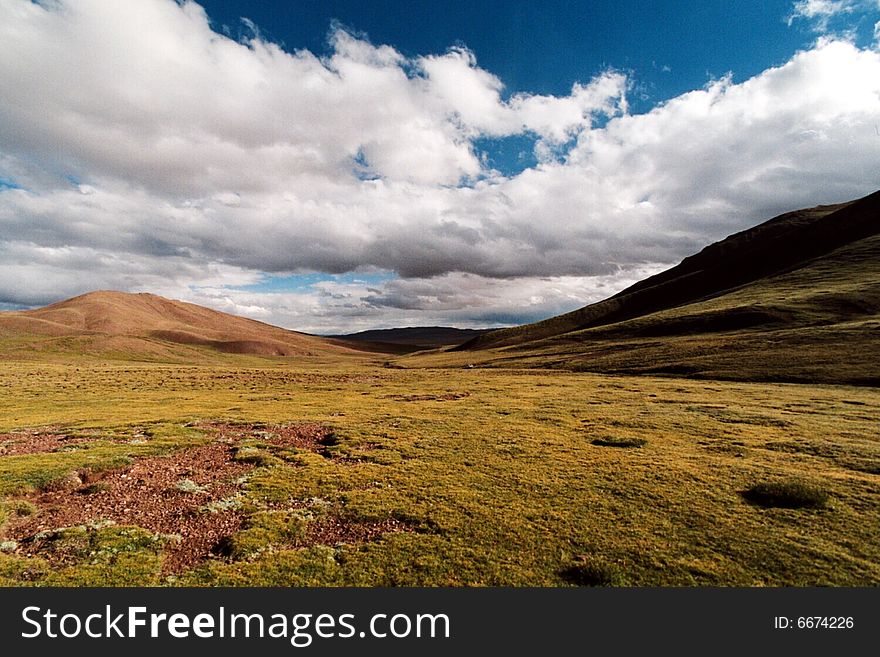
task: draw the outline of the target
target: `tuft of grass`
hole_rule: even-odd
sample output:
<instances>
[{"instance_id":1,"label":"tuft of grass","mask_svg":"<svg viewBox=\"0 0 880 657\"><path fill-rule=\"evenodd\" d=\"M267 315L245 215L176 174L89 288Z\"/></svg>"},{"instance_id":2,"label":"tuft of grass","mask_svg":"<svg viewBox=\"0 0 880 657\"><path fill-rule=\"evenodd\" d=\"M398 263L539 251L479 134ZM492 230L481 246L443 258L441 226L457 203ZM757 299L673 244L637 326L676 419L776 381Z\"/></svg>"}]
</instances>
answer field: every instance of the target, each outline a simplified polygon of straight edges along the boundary
<instances>
[{"instance_id":1,"label":"tuft of grass","mask_svg":"<svg viewBox=\"0 0 880 657\"><path fill-rule=\"evenodd\" d=\"M57 529L47 533L41 540L40 553L60 559L65 566L47 573L40 583L49 586L119 586L148 585L156 583L161 570L161 552L166 542L165 537L153 534L139 527L117 525L107 522L96 522L88 525Z\"/></svg>"},{"instance_id":2,"label":"tuft of grass","mask_svg":"<svg viewBox=\"0 0 880 657\"><path fill-rule=\"evenodd\" d=\"M617 565L600 559L585 557L580 558L577 562L559 571L559 575L563 581L576 586L587 587L607 587L624 585L624 579L623 574Z\"/></svg>"},{"instance_id":3,"label":"tuft of grass","mask_svg":"<svg viewBox=\"0 0 880 657\"><path fill-rule=\"evenodd\" d=\"M20 517L25 517L30 516L36 513L38 509L34 504L27 500L8 500L2 504L8 514Z\"/></svg>"},{"instance_id":4,"label":"tuft of grass","mask_svg":"<svg viewBox=\"0 0 880 657\"><path fill-rule=\"evenodd\" d=\"M178 423L157 423L153 430L156 437L144 444L115 443L110 441L95 441L86 448L71 452L58 452L27 454L3 457L0 467L0 495L17 494L38 490L50 490L59 485L62 489L69 487L78 487L82 482L81 473L93 474L132 465L135 458L165 454L180 449L204 443L204 437L198 430L185 427ZM61 397L51 408L63 407L68 403ZM115 429L109 427L105 430L109 433ZM75 477L80 477L80 484L76 483ZM46 424L41 421L34 425Z\"/></svg>"},{"instance_id":5,"label":"tuft of grass","mask_svg":"<svg viewBox=\"0 0 880 657\"><path fill-rule=\"evenodd\" d=\"M61 476L47 481L39 487L41 491L48 492L68 490L77 488L83 484L82 480L77 472L69 472Z\"/></svg>"},{"instance_id":6,"label":"tuft of grass","mask_svg":"<svg viewBox=\"0 0 880 657\"><path fill-rule=\"evenodd\" d=\"M10 500L4 501L0 498L0 530L2 530L7 520L13 517L26 517L35 514L38 510L36 506L27 500Z\"/></svg>"},{"instance_id":7,"label":"tuft of grass","mask_svg":"<svg viewBox=\"0 0 880 657\"><path fill-rule=\"evenodd\" d=\"M639 438L628 438L610 437L608 438L598 438L591 441L591 444L599 446L623 448L640 448L647 444L647 440Z\"/></svg>"},{"instance_id":8,"label":"tuft of grass","mask_svg":"<svg viewBox=\"0 0 880 657\"><path fill-rule=\"evenodd\" d=\"M289 543L304 535L310 518L310 514L300 511L267 511L254 514L248 520L245 528L223 542L220 553L236 561L251 559L279 544Z\"/></svg>"},{"instance_id":9,"label":"tuft of grass","mask_svg":"<svg viewBox=\"0 0 880 657\"><path fill-rule=\"evenodd\" d=\"M233 495L219 500L212 501L200 508L201 511L214 514L241 508L243 503L244 496L240 493L237 493Z\"/></svg>"},{"instance_id":10,"label":"tuft of grass","mask_svg":"<svg viewBox=\"0 0 880 657\"><path fill-rule=\"evenodd\" d=\"M233 457L235 461L251 464L260 467L269 467L282 464L282 460L267 451L254 446L245 445L238 448Z\"/></svg>"},{"instance_id":11,"label":"tuft of grass","mask_svg":"<svg viewBox=\"0 0 880 657\"><path fill-rule=\"evenodd\" d=\"M828 499L828 494L825 490L814 484L799 480L788 480L790 481L763 482L753 486L741 493L746 500L754 504L765 507L794 508L822 508L826 506Z\"/></svg>"},{"instance_id":12,"label":"tuft of grass","mask_svg":"<svg viewBox=\"0 0 880 657\"><path fill-rule=\"evenodd\" d=\"M97 483L90 484L76 491L80 494L85 495L90 495L95 494L109 490L109 484L102 482L95 482Z\"/></svg>"}]
</instances>

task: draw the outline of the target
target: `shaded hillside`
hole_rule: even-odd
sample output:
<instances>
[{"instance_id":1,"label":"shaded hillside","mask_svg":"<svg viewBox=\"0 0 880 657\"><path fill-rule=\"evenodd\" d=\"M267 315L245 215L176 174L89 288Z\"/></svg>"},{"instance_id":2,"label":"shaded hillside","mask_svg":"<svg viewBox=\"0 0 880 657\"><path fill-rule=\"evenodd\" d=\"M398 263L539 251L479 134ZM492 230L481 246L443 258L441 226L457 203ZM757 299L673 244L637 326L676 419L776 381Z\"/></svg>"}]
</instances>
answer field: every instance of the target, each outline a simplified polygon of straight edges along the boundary
<instances>
[{"instance_id":1,"label":"shaded hillside","mask_svg":"<svg viewBox=\"0 0 880 657\"><path fill-rule=\"evenodd\" d=\"M643 281L604 301L541 323L489 333L463 345L458 353L433 357L435 362L548 367L601 372L682 375L706 378L842 383L880 385L880 192L853 203L789 213L710 246L667 271Z\"/></svg>"},{"instance_id":2,"label":"shaded hillside","mask_svg":"<svg viewBox=\"0 0 880 657\"><path fill-rule=\"evenodd\" d=\"M711 245L672 268L642 281L603 301L538 323L491 332L465 343L460 349L481 349L521 344L592 327L610 324L720 295L733 289L800 266L812 259L877 232L880 209L880 191L853 203L820 207L787 213ZM732 320L731 329L763 322L761 317L741 316Z\"/></svg>"},{"instance_id":3,"label":"shaded hillside","mask_svg":"<svg viewBox=\"0 0 880 657\"><path fill-rule=\"evenodd\" d=\"M86 354L105 354L124 357L174 360L196 358L205 351L258 356L302 356L344 354L355 354L357 346L283 329L257 321L231 315L196 305L145 293L134 294L99 290L35 310L0 313L0 335L7 353L42 352L55 351Z\"/></svg>"},{"instance_id":4,"label":"shaded hillside","mask_svg":"<svg viewBox=\"0 0 880 657\"><path fill-rule=\"evenodd\" d=\"M351 334L329 336L327 337L375 345L388 352L405 353L428 349L459 345L488 331L486 330L453 328L449 327L408 327L402 328L369 330Z\"/></svg>"}]
</instances>

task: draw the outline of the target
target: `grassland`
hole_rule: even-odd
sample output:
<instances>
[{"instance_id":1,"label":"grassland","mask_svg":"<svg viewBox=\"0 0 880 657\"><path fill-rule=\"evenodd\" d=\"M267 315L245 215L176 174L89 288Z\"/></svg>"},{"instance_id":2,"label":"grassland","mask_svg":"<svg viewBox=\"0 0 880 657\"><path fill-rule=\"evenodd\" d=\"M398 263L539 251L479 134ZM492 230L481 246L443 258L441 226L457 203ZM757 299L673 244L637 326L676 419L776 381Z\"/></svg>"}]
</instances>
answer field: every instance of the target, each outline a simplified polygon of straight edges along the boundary
<instances>
[{"instance_id":1,"label":"grassland","mask_svg":"<svg viewBox=\"0 0 880 657\"><path fill-rule=\"evenodd\" d=\"M255 359L199 366L77 359L69 362L6 361L0 367L0 493L4 526L0 533L0 583L7 585L641 585L875 585L880 583L880 390L868 387L726 382L513 369L394 369L373 361L330 358L310 360ZM234 527L185 567L169 567L181 532L151 529L120 516L110 523L100 497L131 488L139 464L160 464L176 463L162 500L195 500L186 517L193 527ZM64 499L77 506L80 520L70 526L52 524ZM199 453L223 460L212 472L198 470ZM19 536L24 526L40 529L35 535Z\"/></svg>"}]
</instances>

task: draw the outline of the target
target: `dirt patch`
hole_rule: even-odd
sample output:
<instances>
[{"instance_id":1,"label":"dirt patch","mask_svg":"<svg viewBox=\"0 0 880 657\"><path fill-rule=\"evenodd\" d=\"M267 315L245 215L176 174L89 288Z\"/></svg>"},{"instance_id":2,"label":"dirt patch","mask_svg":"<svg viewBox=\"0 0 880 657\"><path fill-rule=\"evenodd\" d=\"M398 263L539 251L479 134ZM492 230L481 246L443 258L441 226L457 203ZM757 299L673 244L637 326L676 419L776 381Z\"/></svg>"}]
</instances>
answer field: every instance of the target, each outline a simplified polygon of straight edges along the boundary
<instances>
[{"instance_id":1,"label":"dirt patch","mask_svg":"<svg viewBox=\"0 0 880 657\"><path fill-rule=\"evenodd\" d=\"M32 428L6 433L0 433L0 457L55 452L73 450L82 445L100 441L108 441L116 443L133 442L141 442L150 437L150 433L142 431L138 427L129 435L108 434L93 430L86 430L77 434L71 434L58 427L50 427Z\"/></svg>"},{"instance_id":2,"label":"dirt patch","mask_svg":"<svg viewBox=\"0 0 880 657\"><path fill-rule=\"evenodd\" d=\"M381 539L384 534L390 533L413 532L416 528L410 523L396 519L388 519L380 521L365 521L348 518L341 516L324 516L309 523L305 536L296 543L294 547L306 547L318 545L359 544L375 542Z\"/></svg>"},{"instance_id":3,"label":"dirt patch","mask_svg":"<svg viewBox=\"0 0 880 657\"><path fill-rule=\"evenodd\" d=\"M84 443L92 442L100 437L91 437L73 436L66 434L55 428L49 429L31 429L8 433L0 434L0 457L55 452L73 448Z\"/></svg>"},{"instance_id":4,"label":"dirt patch","mask_svg":"<svg viewBox=\"0 0 880 657\"><path fill-rule=\"evenodd\" d=\"M212 422L203 422L196 425L213 433L221 440L231 441L254 440L279 448L296 448L322 453L328 447L337 443L333 430L325 425L310 422L279 424Z\"/></svg>"},{"instance_id":5,"label":"dirt patch","mask_svg":"<svg viewBox=\"0 0 880 657\"><path fill-rule=\"evenodd\" d=\"M129 468L98 473L82 471L77 474L83 485L77 487L31 494L22 498L37 507L37 513L27 517L10 519L2 533L4 538L19 541L21 552L53 558L53 554L42 549L46 546L45 533L60 528L110 521L122 525L134 525L168 537L163 570L166 574L181 571L205 559L220 541L240 529L242 517L235 505L242 477L255 466L234 461L234 447L228 444L213 443L205 446L181 450L170 455L141 459Z\"/></svg>"},{"instance_id":6,"label":"dirt patch","mask_svg":"<svg viewBox=\"0 0 880 657\"><path fill-rule=\"evenodd\" d=\"M219 556L231 537L242 529L246 514L239 508L246 475L259 465L259 461L242 457L244 449L264 453L293 448L315 452L339 462L357 462L353 456L331 456L328 448L338 443L331 427L311 422L278 424L219 422L201 422L194 425L207 431L213 440L210 444L180 450L168 455L140 459L126 468L97 472L86 469L73 472L58 485L13 499L34 506L32 515L11 517L0 532L1 539L17 541L20 554L40 556L56 564L75 563L78 552L58 547L58 529L69 527L99 527L107 523L139 527L165 538L163 574L179 573L213 556ZM314 519L293 547L367 543L379 540L383 534L414 530L412 525L400 520L365 521L333 514ZM16 447L16 454L63 449L67 445L95 439L88 437L70 437L55 429L16 433L7 445Z\"/></svg>"},{"instance_id":7,"label":"dirt patch","mask_svg":"<svg viewBox=\"0 0 880 657\"><path fill-rule=\"evenodd\" d=\"M331 451L330 448L337 445L339 441L332 428L322 424L313 422L303 422L278 424L219 422L202 422L195 425L212 433L217 440L235 443L250 441L268 448L268 452L275 454L280 451L290 448L314 452L340 465L354 465L364 462L365 458L360 454L381 448L381 443L367 442L356 446L357 453L344 454ZM252 446L245 446L239 454L239 460L249 460L257 464L262 464L263 460L260 453L255 453L252 459L243 456L243 450L259 450Z\"/></svg>"},{"instance_id":8,"label":"dirt patch","mask_svg":"<svg viewBox=\"0 0 880 657\"><path fill-rule=\"evenodd\" d=\"M0 434L0 456L10 456L30 454L55 452L65 448L79 444L87 440L79 439L62 434L47 432L38 432L24 431L14 433Z\"/></svg>"},{"instance_id":9,"label":"dirt patch","mask_svg":"<svg viewBox=\"0 0 880 657\"><path fill-rule=\"evenodd\" d=\"M336 547L341 545L358 546L379 541L388 534L420 532L419 525L411 521L392 518L377 520L367 520L339 512L327 511L322 504L315 505L314 501L292 500L290 503L265 514L257 514L244 523L243 531L224 540L217 546L216 554L231 561L248 560L268 548L293 550L317 547ZM298 511L308 510L315 511L315 506L319 506L316 517L307 511L304 515L299 515Z\"/></svg>"}]
</instances>

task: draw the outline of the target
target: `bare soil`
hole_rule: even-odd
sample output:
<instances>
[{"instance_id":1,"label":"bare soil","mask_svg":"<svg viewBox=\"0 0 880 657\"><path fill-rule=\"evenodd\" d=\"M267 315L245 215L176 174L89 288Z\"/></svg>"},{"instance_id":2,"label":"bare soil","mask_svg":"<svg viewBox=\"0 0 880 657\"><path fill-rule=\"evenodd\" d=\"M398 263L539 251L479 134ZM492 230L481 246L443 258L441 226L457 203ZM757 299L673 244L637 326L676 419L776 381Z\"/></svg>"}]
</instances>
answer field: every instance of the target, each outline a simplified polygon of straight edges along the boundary
<instances>
[{"instance_id":1,"label":"bare soil","mask_svg":"<svg viewBox=\"0 0 880 657\"><path fill-rule=\"evenodd\" d=\"M332 428L318 423L304 422L281 424L244 423L224 422L200 422L197 426L216 434L218 439L235 441L255 439L266 444L281 448L297 448L317 452L322 452L334 442Z\"/></svg>"},{"instance_id":2,"label":"bare soil","mask_svg":"<svg viewBox=\"0 0 880 657\"><path fill-rule=\"evenodd\" d=\"M41 553L46 541L36 538L41 532L107 520L120 524L139 526L155 533L170 535L164 566L165 572L178 572L205 558L222 538L236 531L241 525L241 514L233 508L210 511L204 509L208 504L233 496L240 486L235 481L254 467L233 461L233 446L214 443L204 446L181 450L169 456L145 458L124 469L95 473L84 471L77 473L82 486L34 493L23 497L39 509L31 516L10 519L3 531L4 537L18 540L27 554Z\"/></svg>"},{"instance_id":3,"label":"bare soil","mask_svg":"<svg viewBox=\"0 0 880 657\"><path fill-rule=\"evenodd\" d=\"M30 429L0 434L0 456L11 456L62 451L82 444L92 442L98 438L107 439L103 436L86 437L82 436L72 436L54 428L42 428L40 429ZM117 441L128 439L112 438Z\"/></svg>"},{"instance_id":4,"label":"bare soil","mask_svg":"<svg viewBox=\"0 0 880 657\"><path fill-rule=\"evenodd\" d=\"M22 553L62 563L72 561L74 556L53 546L52 531L65 527L87 526L104 521L140 527L167 537L163 575L181 572L213 556L222 555L224 543L242 527L245 516L236 503L246 475L255 468L254 464L234 460L241 440L256 440L280 448L293 447L323 453L335 439L331 428L315 423L296 423L276 425L205 422L197 425L212 433L215 440L207 445L179 450L169 455L144 458L125 468L98 472L81 470L65 478L56 486L16 498L34 505L37 511L31 515L11 517L0 532L0 538L16 540ZM312 521L305 536L291 547L306 547L315 545L360 544L379 540L384 533L414 530L407 522L395 519L365 521L331 514ZM74 438L47 430L31 430L11 435L5 448L19 454L53 451L75 442L89 442L89 438Z\"/></svg>"},{"instance_id":5,"label":"bare soil","mask_svg":"<svg viewBox=\"0 0 880 657\"><path fill-rule=\"evenodd\" d=\"M294 547L303 547L315 545L361 544L375 542L381 539L384 534L415 531L413 525L404 521L396 519L389 519L378 521L361 521L339 516L329 516L315 520L310 523L304 539Z\"/></svg>"}]
</instances>

